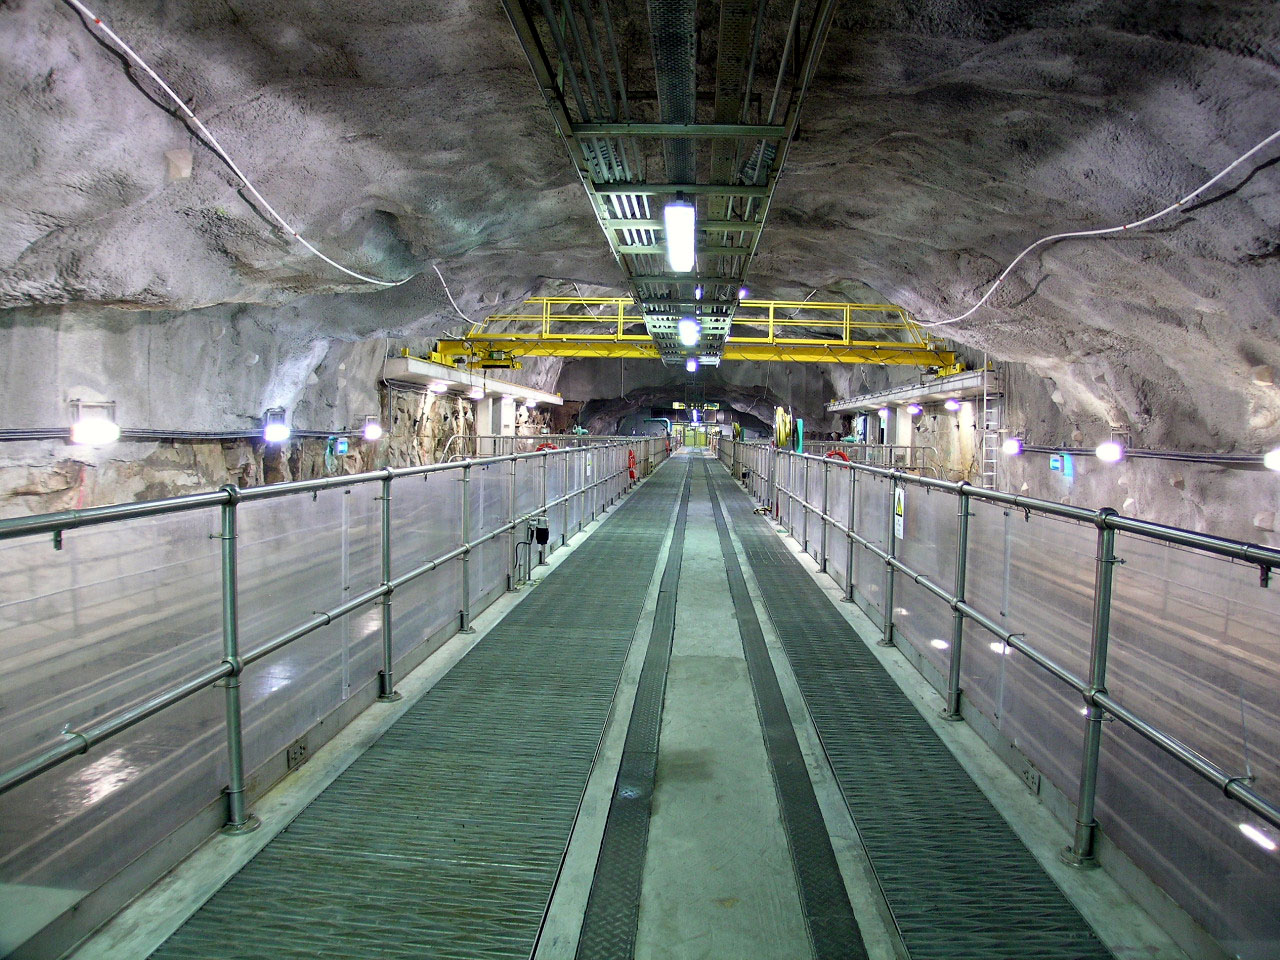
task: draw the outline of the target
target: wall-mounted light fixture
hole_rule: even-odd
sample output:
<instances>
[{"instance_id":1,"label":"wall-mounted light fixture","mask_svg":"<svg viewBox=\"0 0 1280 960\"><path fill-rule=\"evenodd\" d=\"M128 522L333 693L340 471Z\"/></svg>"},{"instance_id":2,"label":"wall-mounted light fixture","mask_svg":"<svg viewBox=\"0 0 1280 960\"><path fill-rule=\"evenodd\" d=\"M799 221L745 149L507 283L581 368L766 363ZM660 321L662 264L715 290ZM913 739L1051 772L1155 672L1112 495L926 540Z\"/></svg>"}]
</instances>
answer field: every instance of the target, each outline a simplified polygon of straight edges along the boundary
<instances>
[{"instance_id":1,"label":"wall-mounted light fixture","mask_svg":"<svg viewBox=\"0 0 1280 960\"><path fill-rule=\"evenodd\" d=\"M291 433L284 406L269 409L264 413L263 422L263 439L268 443L279 444L288 439Z\"/></svg>"},{"instance_id":2,"label":"wall-mounted light fixture","mask_svg":"<svg viewBox=\"0 0 1280 960\"><path fill-rule=\"evenodd\" d=\"M537 405L537 401L533 398L526 398L524 401L524 406L528 409L534 409Z\"/></svg>"},{"instance_id":3,"label":"wall-mounted light fixture","mask_svg":"<svg viewBox=\"0 0 1280 960\"><path fill-rule=\"evenodd\" d=\"M911 416L919 416L923 411L923 407L917 403L911 403L906 406L906 409Z\"/></svg>"},{"instance_id":4,"label":"wall-mounted light fixture","mask_svg":"<svg viewBox=\"0 0 1280 960\"><path fill-rule=\"evenodd\" d=\"M1124 459L1126 446L1119 436L1114 435L1111 439L1098 445L1095 452L1097 459L1106 463L1116 463Z\"/></svg>"},{"instance_id":5,"label":"wall-mounted light fixture","mask_svg":"<svg viewBox=\"0 0 1280 960\"><path fill-rule=\"evenodd\" d=\"M1017 456L1022 454L1023 450L1023 442L1021 438L1017 437L1008 437L1003 441L1001 449L1003 454L1007 456Z\"/></svg>"},{"instance_id":6,"label":"wall-mounted light fixture","mask_svg":"<svg viewBox=\"0 0 1280 960\"><path fill-rule=\"evenodd\" d=\"M699 368L699 361L695 358L691 357L686 360L685 368L687 372L692 373L696 372Z\"/></svg>"},{"instance_id":7,"label":"wall-mounted light fixture","mask_svg":"<svg viewBox=\"0 0 1280 960\"><path fill-rule=\"evenodd\" d=\"M428 388L430 392L437 394L443 394L447 392L449 388L448 384L444 382L436 381L429 384Z\"/></svg>"},{"instance_id":8,"label":"wall-mounted light fixture","mask_svg":"<svg viewBox=\"0 0 1280 960\"><path fill-rule=\"evenodd\" d=\"M877 412L880 419L883 420L887 420L889 415L890 411L888 407L881 407Z\"/></svg>"},{"instance_id":9,"label":"wall-mounted light fixture","mask_svg":"<svg viewBox=\"0 0 1280 960\"><path fill-rule=\"evenodd\" d=\"M469 397L474 400L478 400L482 399L486 396L486 392L484 388L480 386L473 386L469 392Z\"/></svg>"},{"instance_id":10,"label":"wall-mounted light fixture","mask_svg":"<svg viewBox=\"0 0 1280 960\"><path fill-rule=\"evenodd\" d=\"M953 398L948 398L944 403L945 409L952 412L956 412L960 410L962 405L959 399Z\"/></svg>"},{"instance_id":11,"label":"wall-mounted light fixture","mask_svg":"<svg viewBox=\"0 0 1280 960\"><path fill-rule=\"evenodd\" d=\"M100 446L115 442L120 437L120 429L115 420L115 401L95 401L71 400L72 415L71 442L77 444Z\"/></svg>"},{"instance_id":12,"label":"wall-mounted light fixture","mask_svg":"<svg viewBox=\"0 0 1280 960\"><path fill-rule=\"evenodd\" d=\"M362 435L365 441L370 442L375 442L382 438L384 434L384 429L379 420L379 416L375 414L364 417L362 429Z\"/></svg>"},{"instance_id":13,"label":"wall-mounted light fixture","mask_svg":"<svg viewBox=\"0 0 1280 960\"><path fill-rule=\"evenodd\" d=\"M696 212L694 206L683 198L683 194L677 194L676 200L666 204L663 211L664 228L667 250L667 259L672 270L683 273L691 271L695 263L695 230Z\"/></svg>"},{"instance_id":14,"label":"wall-mounted light fixture","mask_svg":"<svg viewBox=\"0 0 1280 960\"><path fill-rule=\"evenodd\" d=\"M1266 453L1263 458L1263 464L1267 469L1275 471L1280 471L1280 447L1278 447Z\"/></svg>"},{"instance_id":15,"label":"wall-mounted light fixture","mask_svg":"<svg viewBox=\"0 0 1280 960\"><path fill-rule=\"evenodd\" d=\"M694 294L695 300L702 300L704 291L703 285L699 284L694 287Z\"/></svg>"}]
</instances>

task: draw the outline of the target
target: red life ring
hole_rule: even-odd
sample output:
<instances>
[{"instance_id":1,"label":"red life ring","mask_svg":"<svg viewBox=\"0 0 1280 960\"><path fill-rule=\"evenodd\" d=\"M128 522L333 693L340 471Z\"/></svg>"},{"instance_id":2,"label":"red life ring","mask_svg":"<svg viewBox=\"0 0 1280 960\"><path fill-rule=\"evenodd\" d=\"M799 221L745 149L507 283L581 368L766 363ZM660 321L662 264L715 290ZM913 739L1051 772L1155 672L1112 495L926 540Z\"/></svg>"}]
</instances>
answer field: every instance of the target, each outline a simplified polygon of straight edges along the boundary
<instances>
[{"instance_id":1,"label":"red life ring","mask_svg":"<svg viewBox=\"0 0 1280 960\"><path fill-rule=\"evenodd\" d=\"M534 452L542 452L548 450L557 450L558 448L555 444L548 442L543 442L536 447Z\"/></svg>"},{"instance_id":2,"label":"red life ring","mask_svg":"<svg viewBox=\"0 0 1280 960\"><path fill-rule=\"evenodd\" d=\"M634 450L628 449L628 463L629 479L634 482L637 478L637 472L636 468L637 464L637 458Z\"/></svg>"},{"instance_id":3,"label":"red life ring","mask_svg":"<svg viewBox=\"0 0 1280 960\"><path fill-rule=\"evenodd\" d=\"M826 458L838 459L847 463L851 462L849 457L842 450L830 450L825 454Z\"/></svg>"}]
</instances>

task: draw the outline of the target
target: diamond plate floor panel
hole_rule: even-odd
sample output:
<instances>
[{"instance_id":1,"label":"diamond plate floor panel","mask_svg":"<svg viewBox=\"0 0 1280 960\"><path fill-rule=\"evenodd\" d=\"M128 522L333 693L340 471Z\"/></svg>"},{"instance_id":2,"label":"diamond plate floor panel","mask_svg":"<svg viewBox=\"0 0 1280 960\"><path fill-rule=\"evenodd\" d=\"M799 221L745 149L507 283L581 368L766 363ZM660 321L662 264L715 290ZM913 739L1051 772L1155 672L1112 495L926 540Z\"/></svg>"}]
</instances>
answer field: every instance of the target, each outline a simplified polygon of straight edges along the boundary
<instances>
[{"instance_id":1,"label":"diamond plate floor panel","mask_svg":"<svg viewBox=\"0 0 1280 960\"><path fill-rule=\"evenodd\" d=\"M754 505L724 470L714 469L715 485L752 568L771 619L787 655L883 891L913 960L1108 960L1110 953L994 808L817 585L773 533L765 519L753 514Z\"/></svg>"},{"instance_id":2,"label":"diamond plate floor panel","mask_svg":"<svg viewBox=\"0 0 1280 960\"><path fill-rule=\"evenodd\" d=\"M363 755L153 955L158 960L297 958L480 960L529 956L555 880L665 535L673 503L682 489L683 471L661 468Z\"/></svg>"}]
</instances>

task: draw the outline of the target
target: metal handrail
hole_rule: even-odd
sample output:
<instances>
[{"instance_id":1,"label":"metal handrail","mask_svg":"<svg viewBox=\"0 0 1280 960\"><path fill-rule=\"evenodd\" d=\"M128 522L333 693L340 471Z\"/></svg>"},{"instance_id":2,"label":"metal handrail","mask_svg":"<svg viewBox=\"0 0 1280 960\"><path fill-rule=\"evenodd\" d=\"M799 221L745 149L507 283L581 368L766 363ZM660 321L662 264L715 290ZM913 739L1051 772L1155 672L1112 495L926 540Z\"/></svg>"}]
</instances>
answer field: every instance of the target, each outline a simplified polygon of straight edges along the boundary
<instances>
[{"instance_id":1,"label":"metal handrail","mask_svg":"<svg viewBox=\"0 0 1280 960\"><path fill-rule=\"evenodd\" d=\"M826 570L826 539L828 526L847 537L846 599L853 599L853 544L861 546L883 562L887 572L882 645L894 645L893 575L904 575L952 608L954 614L944 716L959 721L963 623L970 620L1082 696L1087 724L1073 842L1063 858L1074 865L1095 864L1098 826L1094 816L1103 719L1114 718L1274 827L1280 827L1280 806L1248 786L1249 778L1231 773L1115 700L1105 689L1116 532L1121 532L1260 566L1264 584L1280 558L1278 549L1127 517L1109 508L1093 509L975 487L969 484L917 476L899 469L888 469L778 449L769 444L749 444L727 438L722 444L732 468L750 457L769 460L769 496L763 499L774 510L783 496L802 511L804 547L808 550L808 522L811 514L822 526L821 569ZM1089 678L1081 678L1026 642L1025 636L1005 629L965 600L965 586L969 505L973 499L1038 514L1090 524L1098 530ZM897 557L894 529L887 530L887 550L876 545L853 530L856 481L863 474L889 480L889 523L893 522L893 497L898 483L955 494L959 502L955 585L949 589L915 570ZM824 472L823 497L827 501L827 470L846 469L852 471L848 525L833 516L829 503L816 504L786 488L779 465L788 458L805 465L806 473L816 462Z\"/></svg>"},{"instance_id":2,"label":"metal handrail","mask_svg":"<svg viewBox=\"0 0 1280 960\"><path fill-rule=\"evenodd\" d=\"M230 762L228 796L228 829L248 829L252 819L243 806L244 774L240 728L239 677L243 669L309 634L381 599L383 607L382 624L383 661L380 676L380 700L399 699L394 690L391 635L391 602L394 591L446 563L459 559L464 563L462 629L468 630L472 615L466 566L471 552L539 516L607 484L620 481L618 496L631 484L627 459L619 456L616 469L555 499L547 499L543 482L543 504L476 538L469 538L468 493L471 470L499 464L564 457L584 449L620 450L624 446L648 443L643 462L650 469L666 452L660 438L577 438L592 441L583 446L412 467L389 468L348 476L289 482L242 490L230 484L216 491L165 499L58 512L39 516L0 520L0 540L51 533L58 539L63 532L82 527L217 507L222 513L222 551L224 658L217 664L166 689L120 713L80 730L65 729L61 740L27 760L0 773L0 795L207 688L221 683L227 689L227 725ZM241 503L373 483L382 485L382 583L330 610L316 614L242 657L238 650L236 550L236 508ZM464 541L458 546L397 577L391 577L391 484L396 479L450 471L462 473ZM510 474L514 504L515 469ZM602 501L594 506L597 513L606 506Z\"/></svg>"}]
</instances>

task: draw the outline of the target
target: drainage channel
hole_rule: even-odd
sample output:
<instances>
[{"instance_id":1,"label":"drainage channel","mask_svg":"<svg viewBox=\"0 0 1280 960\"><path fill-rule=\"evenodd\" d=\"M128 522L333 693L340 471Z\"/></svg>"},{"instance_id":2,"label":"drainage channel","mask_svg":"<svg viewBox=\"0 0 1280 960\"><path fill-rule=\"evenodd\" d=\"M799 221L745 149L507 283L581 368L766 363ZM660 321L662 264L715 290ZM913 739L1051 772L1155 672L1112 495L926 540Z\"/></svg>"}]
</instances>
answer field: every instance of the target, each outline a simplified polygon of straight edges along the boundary
<instances>
[{"instance_id":1,"label":"drainage channel","mask_svg":"<svg viewBox=\"0 0 1280 960\"><path fill-rule=\"evenodd\" d=\"M687 483L678 471L662 467L382 737L152 955L160 960L239 957L472 960L529 957L554 884L649 586L664 541L673 498Z\"/></svg>"},{"instance_id":2,"label":"drainage channel","mask_svg":"<svg viewBox=\"0 0 1280 960\"><path fill-rule=\"evenodd\" d=\"M708 489L725 564L729 587L747 664L795 873L806 925L816 960L865 960L867 954L837 862L791 718L769 657L765 641L712 479L709 463L704 462Z\"/></svg>"},{"instance_id":3,"label":"drainage channel","mask_svg":"<svg viewBox=\"0 0 1280 960\"><path fill-rule=\"evenodd\" d=\"M652 630L623 747L623 751L589 895L576 955L581 960L629 960L635 953L642 883L656 775L664 696L675 628L677 595L682 559L692 471L689 460L668 557L659 590Z\"/></svg>"},{"instance_id":4,"label":"drainage channel","mask_svg":"<svg viewBox=\"0 0 1280 960\"><path fill-rule=\"evenodd\" d=\"M754 574L770 618L790 662L827 756L908 951L922 960L988 960L1005 957L1034 957L1038 960L1108 960L1111 954L1018 838L813 580L753 509L754 505L724 471L714 480Z\"/></svg>"}]
</instances>

